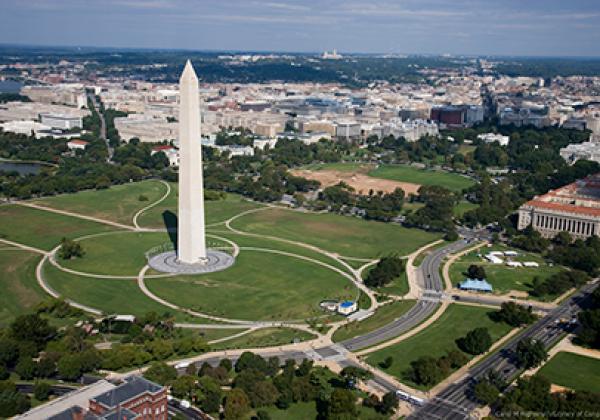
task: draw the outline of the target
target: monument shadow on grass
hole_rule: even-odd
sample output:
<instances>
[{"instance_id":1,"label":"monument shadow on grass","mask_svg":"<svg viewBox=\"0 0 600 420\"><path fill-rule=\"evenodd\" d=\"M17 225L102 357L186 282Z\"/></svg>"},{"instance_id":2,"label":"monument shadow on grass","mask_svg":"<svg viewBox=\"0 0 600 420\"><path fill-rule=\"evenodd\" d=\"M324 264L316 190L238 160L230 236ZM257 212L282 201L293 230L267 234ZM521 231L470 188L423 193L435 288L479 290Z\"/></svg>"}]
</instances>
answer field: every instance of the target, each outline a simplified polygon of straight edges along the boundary
<instances>
[{"instance_id":1,"label":"monument shadow on grass","mask_svg":"<svg viewBox=\"0 0 600 420\"><path fill-rule=\"evenodd\" d=\"M169 210L167 210L162 213L163 221L171 242L175 250L177 251L177 246L178 242L177 233L178 222L177 215Z\"/></svg>"}]
</instances>

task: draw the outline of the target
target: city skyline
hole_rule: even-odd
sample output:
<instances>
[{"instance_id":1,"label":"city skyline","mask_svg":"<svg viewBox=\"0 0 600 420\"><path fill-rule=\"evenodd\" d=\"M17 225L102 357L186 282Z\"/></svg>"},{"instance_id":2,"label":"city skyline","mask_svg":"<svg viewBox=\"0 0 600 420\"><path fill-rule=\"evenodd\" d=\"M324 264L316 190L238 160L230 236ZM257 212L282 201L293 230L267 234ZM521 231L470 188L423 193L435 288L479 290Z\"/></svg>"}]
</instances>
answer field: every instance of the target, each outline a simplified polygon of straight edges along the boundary
<instances>
[{"instance_id":1,"label":"city skyline","mask_svg":"<svg viewBox=\"0 0 600 420\"><path fill-rule=\"evenodd\" d=\"M592 57L600 55L600 29L594 22L600 15L600 4L583 0L565 3L560 1L503 2L499 4L485 0L466 0L451 2L446 0L410 1L381 1L374 3L327 1L232 1L226 2L182 0L110 0L101 4L91 1L80 2L71 0L18 2L10 0L3 4L3 13L0 19L0 43L42 46L66 46L126 48L295 52L314 52L335 49L350 53L486 55L509 56L579 56Z\"/></svg>"}]
</instances>

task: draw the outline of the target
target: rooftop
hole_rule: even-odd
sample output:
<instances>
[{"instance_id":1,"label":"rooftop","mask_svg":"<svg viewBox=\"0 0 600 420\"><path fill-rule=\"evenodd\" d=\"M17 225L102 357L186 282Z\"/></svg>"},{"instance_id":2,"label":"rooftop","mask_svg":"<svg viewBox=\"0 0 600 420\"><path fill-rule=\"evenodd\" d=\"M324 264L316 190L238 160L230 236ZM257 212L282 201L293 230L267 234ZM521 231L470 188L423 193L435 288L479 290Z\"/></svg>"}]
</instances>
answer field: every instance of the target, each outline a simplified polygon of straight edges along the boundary
<instances>
[{"instance_id":1,"label":"rooftop","mask_svg":"<svg viewBox=\"0 0 600 420\"><path fill-rule=\"evenodd\" d=\"M110 409L115 407L145 392L157 393L163 389L163 387L150 381L149 381L142 377L135 376L124 379L126 382L108 391L94 397L90 399L95 401Z\"/></svg>"},{"instance_id":2,"label":"rooftop","mask_svg":"<svg viewBox=\"0 0 600 420\"><path fill-rule=\"evenodd\" d=\"M472 290L492 292L494 287L485 280L471 279L466 279L458 285L460 289Z\"/></svg>"}]
</instances>

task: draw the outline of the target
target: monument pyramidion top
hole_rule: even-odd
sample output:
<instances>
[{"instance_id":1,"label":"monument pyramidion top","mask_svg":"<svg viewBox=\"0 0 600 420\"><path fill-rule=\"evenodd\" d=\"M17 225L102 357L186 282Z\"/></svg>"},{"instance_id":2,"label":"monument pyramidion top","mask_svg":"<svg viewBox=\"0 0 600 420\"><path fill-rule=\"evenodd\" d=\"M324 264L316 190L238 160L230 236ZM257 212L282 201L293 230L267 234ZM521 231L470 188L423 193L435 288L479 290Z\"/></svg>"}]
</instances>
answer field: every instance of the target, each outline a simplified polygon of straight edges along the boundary
<instances>
[{"instance_id":1,"label":"monument pyramidion top","mask_svg":"<svg viewBox=\"0 0 600 420\"><path fill-rule=\"evenodd\" d=\"M190 60L188 59L185 66L180 78L180 82L191 81L197 81L198 79L196 73L192 64Z\"/></svg>"}]
</instances>

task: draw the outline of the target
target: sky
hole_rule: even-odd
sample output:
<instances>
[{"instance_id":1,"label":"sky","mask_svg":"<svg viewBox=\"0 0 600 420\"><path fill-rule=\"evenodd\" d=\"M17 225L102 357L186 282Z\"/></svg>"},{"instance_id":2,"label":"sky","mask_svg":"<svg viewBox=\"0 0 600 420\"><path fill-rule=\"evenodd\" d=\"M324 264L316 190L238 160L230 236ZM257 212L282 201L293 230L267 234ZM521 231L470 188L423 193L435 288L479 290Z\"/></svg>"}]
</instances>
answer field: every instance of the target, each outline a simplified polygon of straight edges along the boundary
<instances>
[{"instance_id":1,"label":"sky","mask_svg":"<svg viewBox=\"0 0 600 420\"><path fill-rule=\"evenodd\" d=\"M519 55L540 56L600 56L600 0L299 0L0 0L0 43L63 46L83 46L210 50L316 52L335 48L341 52L411 54Z\"/></svg>"}]
</instances>

